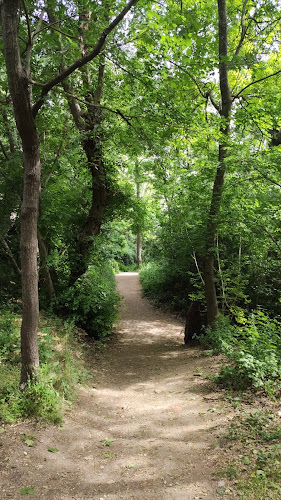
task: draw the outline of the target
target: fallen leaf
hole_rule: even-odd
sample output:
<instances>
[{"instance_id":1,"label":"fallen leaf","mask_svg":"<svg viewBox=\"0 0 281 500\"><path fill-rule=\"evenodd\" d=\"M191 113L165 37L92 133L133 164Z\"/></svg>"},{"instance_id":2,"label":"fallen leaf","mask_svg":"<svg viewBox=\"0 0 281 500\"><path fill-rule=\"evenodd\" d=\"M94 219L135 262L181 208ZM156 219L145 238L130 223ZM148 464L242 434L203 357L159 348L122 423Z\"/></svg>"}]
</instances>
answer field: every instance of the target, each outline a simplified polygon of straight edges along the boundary
<instances>
[{"instance_id":1,"label":"fallen leaf","mask_svg":"<svg viewBox=\"0 0 281 500\"><path fill-rule=\"evenodd\" d=\"M50 447L49 449L48 447L48 451L54 453L59 452L59 449Z\"/></svg>"}]
</instances>

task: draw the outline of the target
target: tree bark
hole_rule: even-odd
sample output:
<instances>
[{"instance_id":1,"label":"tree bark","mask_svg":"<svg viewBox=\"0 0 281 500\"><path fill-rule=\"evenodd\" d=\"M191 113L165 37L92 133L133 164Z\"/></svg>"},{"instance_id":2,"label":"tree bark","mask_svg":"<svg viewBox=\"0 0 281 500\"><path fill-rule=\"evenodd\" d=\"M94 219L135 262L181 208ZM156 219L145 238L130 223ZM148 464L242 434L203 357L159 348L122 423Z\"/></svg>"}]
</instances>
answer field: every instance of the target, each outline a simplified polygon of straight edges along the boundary
<instances>
[{"instance_id":1,"label":"tree bark","mask_svg":"<svg viewBox=\"0 0 281 500\"><path fill-rule=\"evenodd\" d=\"M213 186L212 197L207 224L206 233L205 256L203 274L205 286L205 294L207 306L207 323L209 327L214 327L219 312L215 280L214 261L215 255L215 239L218 227L219 219L219 215L222 197L226 168L225 159L227 155L227 142L230 130L230 125L229 125L232 102L228 76L228 64L227 60L228 52L227 23L227 19L226 0L218 0L219 32L219 74L220 82L221 104L220 112L221 120L220 132L221 136L218 155L218 165Z\"/></svg>"},{"instance_id":2,"label":"tree bark","mask_svg":"<svg viewBox=\"0 0 281 500\"><path fill-rule=\"evenodd\" d=\"M37 229L38 207L40 184L40 166L39 139L32 113L29 84L29 76L22 66L18 41L18 20L19 0L3 0L1 6L2 33L4 45L4 54L7 72L9 88L11 94L17 127L22 142L24 170L24 182L21 215L21 259L22 281L22 306L21 347L22 367L20 384L21 388L25 387L29 379L33 379L37 372L39 364L37 337L39 314L38 288L37 253Z\"/></svg>"}]
</instances>

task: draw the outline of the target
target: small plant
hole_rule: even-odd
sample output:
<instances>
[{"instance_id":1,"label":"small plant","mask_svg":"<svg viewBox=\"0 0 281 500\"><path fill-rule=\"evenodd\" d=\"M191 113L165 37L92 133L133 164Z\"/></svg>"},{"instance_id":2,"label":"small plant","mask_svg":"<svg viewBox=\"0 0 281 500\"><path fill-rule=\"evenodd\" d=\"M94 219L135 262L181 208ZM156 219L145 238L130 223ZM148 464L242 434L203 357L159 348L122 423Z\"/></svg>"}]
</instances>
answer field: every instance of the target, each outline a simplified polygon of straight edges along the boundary
<instances>
[{"instance_id":1,"label":"small plant","mask_svg":"<svg viewBox=\"0 0 281 500\"><path fill-rule=\"evenodd\" d=\"M106 439L102 439L100 442L104 445L102 446L109 447L111 445L114 440L110 438L104 438Z\"/></svg>"},{"instance_id":2,"label":"small plant","mask_svg":"<svg viewBox=\"0 0 281 500\"><path fill-rule=\"evenodd\" d=\"M21 437L20 435L22 441L29 447L33 447L35 444L37 437L33 435L30 435L23 433L22 432Z\"/></svg>"}]
</instances>

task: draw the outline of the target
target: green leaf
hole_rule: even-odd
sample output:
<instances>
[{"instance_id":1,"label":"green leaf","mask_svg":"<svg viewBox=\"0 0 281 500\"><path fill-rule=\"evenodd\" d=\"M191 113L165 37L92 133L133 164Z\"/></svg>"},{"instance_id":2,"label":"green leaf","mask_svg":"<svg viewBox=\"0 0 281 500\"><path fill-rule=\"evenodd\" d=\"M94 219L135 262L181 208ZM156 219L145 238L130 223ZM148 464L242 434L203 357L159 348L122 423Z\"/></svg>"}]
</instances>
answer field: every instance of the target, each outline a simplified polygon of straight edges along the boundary
<instances>
[{"instance_id":1,"label":"green leaf","mask_svg":"<svg viewBox=\"0 0 281 500\"><path fill-rule=\"evenodd\" d=\"M54 453L59 452L59 449L58 449L54 447L50 447L49 449L48 447L48 451Z\"/></svg>"},{"instance_id":2,"label":"green leaf","mask_svg":"<svg viewBox=\"0 0 281 500\"><path fill-rule=\"evenodd\" d=\"M109 447L114 440L109 438L105 438L106 439L102 439L100 442L104 445L102 446Z\"/></svg>"},{"instance_id":3,"label":"green leaf","mask_svg":"<svg viewBox=\"0 0 281 500\"><path fill-rule=\"evenodd\" d=\"M31 495L35 493L35 491L33 487L26 487L28 488L23 488L20 490L20 494L23 495Z\"/></svg>"},{"instance_id":4,"label":"green leaf","mask_svg":"<svg viewBox=\"0 0 281 500\"><path fill-rule=\"evenodd\" d=\"M225 489L221 488L217 488L217 490L216 490L218 494L218 495L223 496L225 495Z\"/></svg>"},{"instance_id":5,"label":"green leaf","mask_svg":"<svg viewBox=\"0 0 281 500\"><path fill-rule=\"evenodd\" d=\"M29 447L33 447L34 445L34 441L29 439L27 439L24 441L27 446Z\"/></svg>"}]
</instances>

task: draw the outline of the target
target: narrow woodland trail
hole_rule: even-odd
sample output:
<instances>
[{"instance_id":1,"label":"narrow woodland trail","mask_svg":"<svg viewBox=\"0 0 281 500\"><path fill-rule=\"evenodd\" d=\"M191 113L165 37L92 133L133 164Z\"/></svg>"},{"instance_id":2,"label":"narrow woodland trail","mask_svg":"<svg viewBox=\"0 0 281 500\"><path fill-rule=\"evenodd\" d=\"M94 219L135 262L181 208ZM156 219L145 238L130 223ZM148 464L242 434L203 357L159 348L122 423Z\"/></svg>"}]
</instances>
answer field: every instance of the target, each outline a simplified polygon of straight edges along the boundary
<instances>
[{"instance_id":1,"label":"narrow woodland trail","mask_svg":"<svg viewBox=\"0 0 281 500\"><path fill-rule=\"evenodd\" d=\"M218 436L227 418L228 411L220 393L211 392L209 383L204 376L208 374L214 361L203 355L201 350L194 348L186 348L183 344L182 324L170 316L155 309L141 297L137 273L122 273L117 276L118 287L124 298L124 304L116 338L106 350L100 350L93 361L94 382L81 390L80 399L67 415L62 429L53 427L41 428L31 428L29 423L13 426L2 436L8 449L3 453L9 458L2 472L2 487L1 500L22 498L19 492L22 487L34 486L33 499L45 499L150 500L166 499L180 500L221 498L217 492L220 483L216 471L216 456L222 453L218 446ZM35 448L28 448L20 441L19 432L33 432L38 436ZM48 452L49 447L58 448L57 454ZM234 498L230 491L227 498Z\"/></svg>"}]
</instances>

